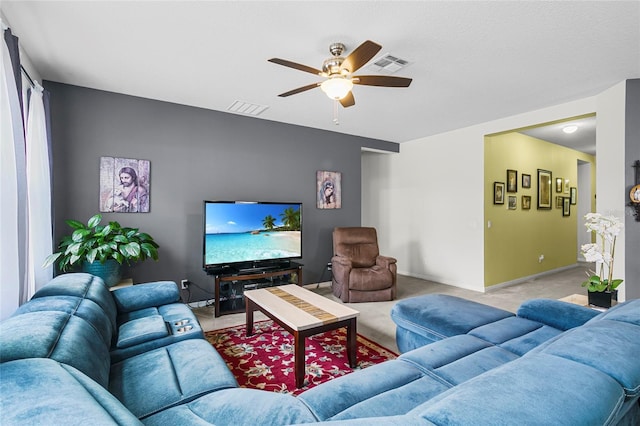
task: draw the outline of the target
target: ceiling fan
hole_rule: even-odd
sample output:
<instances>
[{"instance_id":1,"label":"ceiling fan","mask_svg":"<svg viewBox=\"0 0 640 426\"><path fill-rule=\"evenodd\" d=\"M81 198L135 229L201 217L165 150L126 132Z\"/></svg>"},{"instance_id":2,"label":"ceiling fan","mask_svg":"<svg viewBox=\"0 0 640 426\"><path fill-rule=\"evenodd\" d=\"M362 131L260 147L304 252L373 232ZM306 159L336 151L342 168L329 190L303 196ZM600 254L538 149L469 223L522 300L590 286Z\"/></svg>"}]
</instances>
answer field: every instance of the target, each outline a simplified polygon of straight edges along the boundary
<instances>
[{"instance_id":1,"label":"ceiling fan","mask_svg":"<svg viewBox=\"0 0 640 426\"><path fill-rule=\"evenodd\" d=\"M300 87L278 95L282 97L286 97L319 87L326 93L329 98L340 102L343 107L349 107L355 104L352 88L354 84L385 87L407 87L411 84L412 78L377 75L365 75L357 76L353 74L368 62L378 53L382 46L367 39L345 58L341 56L345 50L345 45L341 43L332 43L329 48L332 57L325 60L322 66L322 70L279 58L272 58L267 61L327 78L323 81Z\"/></svg>"}]
</instances>

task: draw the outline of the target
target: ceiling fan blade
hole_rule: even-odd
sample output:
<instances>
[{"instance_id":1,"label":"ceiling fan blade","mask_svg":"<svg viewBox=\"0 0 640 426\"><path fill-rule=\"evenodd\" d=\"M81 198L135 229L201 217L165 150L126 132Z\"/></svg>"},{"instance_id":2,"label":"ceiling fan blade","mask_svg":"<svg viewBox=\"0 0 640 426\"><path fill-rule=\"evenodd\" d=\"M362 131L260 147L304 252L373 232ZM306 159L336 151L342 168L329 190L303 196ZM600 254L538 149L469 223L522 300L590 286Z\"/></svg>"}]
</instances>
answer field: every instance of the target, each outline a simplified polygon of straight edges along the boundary
<instances>
[{"instance_id":1,"label":"ceiling fan blade","mask_svg":"<svg viewBox=\"0 0 640 426\"><path fill-rule=\"evenodd\" d=\"M267 61L277 64L292 68L317 75L322 74L322 71L315 68L300 64L290 61L278 58L272 58Z\"/></svg>"},{"instance_id":2,"label":"ceiling fan blade","mask_svg":"<svg viewBox=\"0 0 640 426\"><path fill-rule=\"evenodd\" d=\"M354 73L374 57L382 47L382 46L374 42L367 40L355 49L351 54L346 57L341 66L341 68L349 70L349 72Z\"/></svg>"},{"instance_id":3,"label":"ceiling fan blade","mask_svg":"<svg viewBox=\"0 0 640 426\"><path fill-rule=\"evenodd\" d=\"M343 98L339 100L342 106L346 108L355 105L355 100L352 91L349 91L347 95Z\"/></svg>"},{"instance_id":4,"label":"ceiling fan blade","mask_svg":"<svg viewBox=\"0 0 640 426\"><path fill-rule=\"evenodd\" d=\"M397 77L393 76L375 75L370 75L366 76L354 76L352 80L354 84L367 85L371 86L394 87L407 87L411 84L412 80L411 78Z\"/></svg>"},{"instance_id":5,"label":"ceiling fan blade","mask_svg":"<svg viewBox=\"0 0 640 426\"><path fill-rule=\"evenodd\" d=\"M308 85L294 89L293 90L277 95L280 97L286 97L306 91L318 87L322 83L315 83Z\"/></svg>"}]
</instances>

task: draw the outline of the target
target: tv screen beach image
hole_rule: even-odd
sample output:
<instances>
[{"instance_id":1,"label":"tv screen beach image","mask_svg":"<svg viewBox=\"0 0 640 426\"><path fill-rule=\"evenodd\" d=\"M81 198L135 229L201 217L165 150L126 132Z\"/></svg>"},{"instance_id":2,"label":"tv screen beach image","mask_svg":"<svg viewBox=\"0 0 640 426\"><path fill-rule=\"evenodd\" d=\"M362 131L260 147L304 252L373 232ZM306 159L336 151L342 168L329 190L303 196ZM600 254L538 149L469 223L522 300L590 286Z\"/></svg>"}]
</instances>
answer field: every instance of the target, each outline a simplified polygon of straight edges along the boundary
<instances>
[{"instance_id":1,"label":"tv screen beach image","mask_svg":"<svg viewBox=\"0 0 640 426\"><path fill-rule=\"evenodd\" d=\"M302 248L300 204L208 202L205 206L205 221L204 262L205 266L257 261L284 259L300 257Z\"/></svg>"}]
</instances>

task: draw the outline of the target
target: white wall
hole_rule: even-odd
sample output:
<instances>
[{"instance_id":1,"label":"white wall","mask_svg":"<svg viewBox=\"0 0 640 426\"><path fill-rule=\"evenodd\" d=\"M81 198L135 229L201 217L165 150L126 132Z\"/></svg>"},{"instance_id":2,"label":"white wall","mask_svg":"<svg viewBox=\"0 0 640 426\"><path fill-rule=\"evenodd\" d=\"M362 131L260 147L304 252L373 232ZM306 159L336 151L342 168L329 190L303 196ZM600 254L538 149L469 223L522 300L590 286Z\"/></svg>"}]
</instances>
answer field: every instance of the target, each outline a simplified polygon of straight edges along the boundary
<instances>
[{"instance_id":1,"label":"white wall","mask_svg":"<svg viewBox=\"0 0 640 426\"><path fill-rule=\"evenodd\" d=\"M597 105L598 109L596 135L597 166L596 179L596 211L608 215L613 215L627 220L625 226L630 226L634 218L625 214L625 205L628 200L628 194L626 190L625 173L628 166L625 162L625 138L626 82L622 82L597 96ZM625 233L621 232L617 239L616 246L614 270L614 278L625 279ZM619 288L619 300L625 301L625 282Z\"/></svg>"},{"instance_id":2,"label":"white wall","mask_svg":"<svg viewBox=\"0 0 640 426\"><path fill-rule=\"evenodd\" d=\"M362 217L362 224L378 228L381 253L398 258L398 273L483 292L484 288L484 227L488 218L484 218L483 163L485 135L519 128L584 114L597 112L600 126L600 112L596 107L596 96L581 100L419 139L401 144L400 153L392 155L378 155L367 153L363 158L363 194Z\"/></svg>"}]
</instances>

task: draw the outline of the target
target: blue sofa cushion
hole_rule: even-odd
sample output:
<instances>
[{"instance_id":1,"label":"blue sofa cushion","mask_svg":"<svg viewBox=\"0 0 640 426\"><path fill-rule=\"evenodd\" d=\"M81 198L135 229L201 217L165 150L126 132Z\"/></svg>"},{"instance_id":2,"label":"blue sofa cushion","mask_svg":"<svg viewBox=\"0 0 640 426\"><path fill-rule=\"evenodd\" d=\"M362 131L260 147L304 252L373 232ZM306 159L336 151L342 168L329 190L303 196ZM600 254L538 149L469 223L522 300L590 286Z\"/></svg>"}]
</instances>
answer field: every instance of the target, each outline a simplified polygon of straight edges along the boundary
<instances>
[{"instance_id":1,"label":"blue sofa cushion","mask_svg":"<svg viewBox=\"0 0 640 426\"><path fill-rule=\"evenodd\" d=\"M185 305L181 303L171 303L164 306L143 308L137 311L126 312L118 316L119 335L112 348L111 355L112 364L133 356L183 340L198 338L203 340L204 334L195 314Z\"/></svg>"},{"instance_id":2,"label":"blue sofa cushion","mask_svg":"<svg viewBox=\"0 0 640 426\"><path fill-rule=\"evenodd\" d=\"M275 426L308 423L317 421L306 406L296 398L290 395L251 389L225 389L201 397L192 402L162 411L143 420L144 424L148 426L187 425L248 425Z\"/></svg>"},{"instance_id":3,"label":"blue sofa cushion","mask_svg":"<svg viewBox=\"0 0 640 426\"><path fill-rule=\"evenodd\" d=\"M483 340L470 335L459 335L421 347L401 355L398 360L411 363L415 366L431 376L436 376L444 383L451 387L468 380L491 369L518 358L518 356L504 349L494 346Z\"/></svg>"},{"instance_id":4,"label":"blue sofa cushion","mask_svg":"<svg viewBox=\"0 0 640 426\"><path fill-rule=\"evenodd\" d=\"M547 325L559 330L565 331L582 325L593 318L599 315L599 311L582 306L557 300L539 298L525 301L520 306L517 312L518 317L524 318Z\"/></svg>"},{"instance_id":5,"label":"blue sofa cushion","mask_svg":"<svg viewBox=\"0 0 640 426\"><path fill-rule=\"evenodd\" d=\"M85 320L94 327L101 336L104 343L110 346L113 332L113 327L111 319L101 307L93 301L75 296L46 296L33 299L19 307L13 315L15 316L30 312L57 311L63 312L77 316Z\"/></svg>"},{"instance_id":6,"label":"blue sofa cushion","mask_svg":"<svg viewBox=\"0 0 640 426\"><path fill-rule=\"evenodd\" d=\"M437 341L454 335L465 334L473 329L515 315L510 312L457 297L440 294L429 294L399 301L391 310L391 317L397 325L399 330L403 329L423 337L425 341ZM401 332L397 343L401 351L413 349L418 346L411 347L411 344L404 346L402 338L408 337Z\"/></svg>"},{"instance_id":7,"label":"blue sofa cushion","mask_svg":"<svg viewBox=\"0 0 640 426\"><path fill-rule=\"evenodd\" d=\"M364 415L370 417L380 413L384 415L402 414L422 403L430 395L436 395L448 389L448 385L437 378L427 376L419 369L409 363L393 360L372 366L349 375L339 377L301 393L298 398L305 403L319 420L331 420L352 418Z\"/></svg>"},{"instance_id":8,"label":"blue sofa cushion","mask_svg":"<svg viewBox=\"0 0 640 426\"><path fill-rule=\"evenodd\" d=\"M534 353L550 354L572 360L594 368L608 375L617 381L623 388L626 395L630 397L637 397L640 393L640 368L629 368L630 363L638 363L638 357L640 353L640 327L630 323L618 322L613 326L614 321L606 319L589 323L583 326L564 333L561 337L537 349ZM636 307L640 307L640 302Z\"/></svg>"},{"instance_id":9,"label":"blue sofa cushion","mask_svg":"<svg viewBox=\"0 0 640 426\"><path fill-rule=\"evenodd\" d=\"M84 320L68 313L52 311L54 312L33 312L11 317L0 323L0 361L4 362L12 360L32 358L50 358L76 368L106 388L108 384L110 362L109 349L93 326Z\"/></svg>"},{"instance_id":10,"label":"blue sofa cushion","mask_svg":"<svg viewBox=\"0 0 640 426\"><path fill-rule=\"evenodd\" d=\"M222 389L238 387L237 382L225 362L209 343L201 339L192 339L182 341L128 358L111 366L109 390L128 408L139 418L143 418L178 404L188 402L205 394Z\"/></svg>"},{"instance_id":11,"label":"blue sofa cushion","mask_svg":"<svg viewBox=\"0 0 640 426\"><path fill-rule=\"evenodd\" d=\"M119 313L120 312L130 312L140 310L145 308L154 307L177 302L181 299L178 288L174 281L159 281L149 283L141 284L120 288L111 292Z\"/></svg>"},{"instance_id":12,"label":"blue sofa cushion","mask_svg":"<svg viewBox=\"0 0 640 426\"><path fill-rule=\"evenodd\" d=\"M152 340L159 339L168 335L167 327L161 315L154 315L133 320L126 323L119 327L119 332L117 344L117 348L125 348Z\"/></svg>"},{"instance_id":13,"label":"blue sofa cushion","mask_svg":"<svg viewBox=\"0 0 640 426\"><path fill-rule=\"evenodd\" d=\"M115 330L117 312L115 304L111 293L101 278L85 273L70 273L60 275L56 277L35 293L31 300L42 297L53 296L73 296L90 300L100 306L110 320L112 330Z\"/></svg>"},{"instance_id":14,"label":"blue sofa cushion","mask_svg":"<svg viewBox=\"0 0 640 426\"><path fill-rule=\"evenodd\" d=\"M617 382L608 376L590 367L562 358L544 354L526 356L490 371L437 396L411 412L439 425L473 425L477 424L496 425L609 425L623 404L625 396Z\"/></svg>"},{"instance_id":15,"label":"blue sofa cushion","mask_svg":"<svg viewBox=\"0 0 640 426\"><path fill-rule=\"evenodd\" d=\"M81 426L92 425L143 425L114 396L74 368L45 358L10 361L0 364L0 416L2 425L77 425Z\"/></svg>"}]
</instances>

